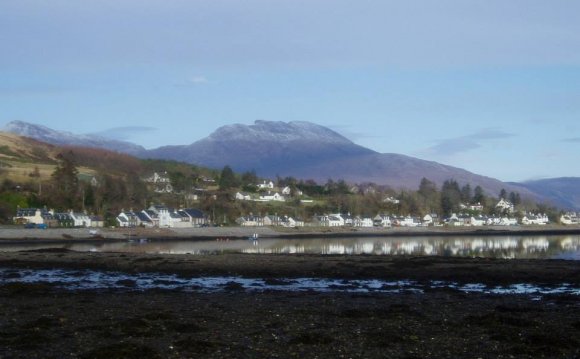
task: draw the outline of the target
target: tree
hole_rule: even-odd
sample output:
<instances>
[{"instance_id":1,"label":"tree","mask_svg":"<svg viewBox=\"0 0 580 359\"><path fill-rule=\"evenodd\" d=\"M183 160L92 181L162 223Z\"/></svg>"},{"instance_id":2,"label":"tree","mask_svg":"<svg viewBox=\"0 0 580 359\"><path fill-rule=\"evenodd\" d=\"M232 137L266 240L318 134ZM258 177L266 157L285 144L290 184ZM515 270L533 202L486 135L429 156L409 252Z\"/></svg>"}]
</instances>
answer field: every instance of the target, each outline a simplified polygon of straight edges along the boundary
<instances>
[{"instance_id":1,"label":"tree","mask_svg":"<svg viewBox=\"0 0 580 359\"><path fill-rule=\"evenodd\" d=\"M425 213L434 211L438 211L437 210L439 206L438 193L437 188L435 183L425 178L424 177L421 181L418 192L419 197L422 201L423 207Z\"/></svg>"},{"instance_id":2,"label":"tree","mask_svg":"<svg viewBox=\"0 0 580 359\"><path fill-rule=\"evenodd\" d=\"M230 167L226 165L222 170L221 175L220 173L219 186L220 190L226 190L232 188L237 187L237 180L233 171Z\"/></svg>"},{"instance_id":3,"label":"tree","mask_svg":"<svg viewBox=\"0 0 580 359\"><path fill-rule=\"evenodd\" d=\"M506 190L502 188L499 195L499 199L507 199L507 192Z\"/></svg>"},{"instance_id":4,"label":"tree","mask_svg":"<svg viewBox=\"0 0 580 359\"><path fill-rule=\"evenodd\" d=\"M79 202L77 201L78 197L79 182L78 179L78 171L73 160L74 156L72 151L65 155L59 154L57 158L59 162L51 177L52 179L52 187L53 189L51 193L52 202L64 209L70 209L75 208L75 204L78 207Z\"/></svg>"},{"instance_id":5,"label":"tree","mask_svg":"<svg viewBox=\"0 0 580 359\"><path fill-rule=\"evenodd\" d=\"M461 192L458 183L454 180L446 180L442 186L441 197L441 208L445 216L449 216L453 213L458 211L461 200Z\"/></svg>"},{"instance_id":6,"label":"tree","mask_svg":"<svg viewBox=\"0 0 580 359\"><path fill-rule=\"evenodd\" d=\"M521 202L521 198L519 193L514 192L510 192L509 199L511 203L515 206L519 205Z\"/></svg>"},{"instance_id":7,"label":"tree","mask_svg":"<svg viewBox=\"0 0 580 359\"><path fill-rule=\"evenodd\" d=\"M484 192L481 186L480 187L479 185L475 187L474 192L473 200L475 203L479 203L483 204L485 201L485 197Z\"/></svg>"},{"instance_id":8,"label":"tree","mask_svg":"<svg viewBox=\"0 0 580 359\"><path fill-rule=\"evenodd\" d=\"M471 187L468 183L461 188L461 201L464 203L469 204L472 200L472 192Z\"/></svg>"}]
</instances>

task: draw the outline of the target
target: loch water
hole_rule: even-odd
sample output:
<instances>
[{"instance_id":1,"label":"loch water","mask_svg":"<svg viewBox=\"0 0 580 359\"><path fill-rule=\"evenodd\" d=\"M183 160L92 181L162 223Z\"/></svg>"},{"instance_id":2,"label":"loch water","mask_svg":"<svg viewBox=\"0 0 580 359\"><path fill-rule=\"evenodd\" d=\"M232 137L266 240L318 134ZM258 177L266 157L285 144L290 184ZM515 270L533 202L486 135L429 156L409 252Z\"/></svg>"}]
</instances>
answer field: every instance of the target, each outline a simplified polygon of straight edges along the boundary
<instances>
[{"instance_id":1,"label":"loch water","mask_svg":"<svg viewBox=\"0 0 580 359\"><path fill-rule=\"evenodd\" d=\"M580 235L549 236L541 235L526 236L455 236L379 237L318 238L296 239L261 238L257 240L220 238L219 240L179 239L165 239L149 240L144 238L120 241L62 242L19 242L0 243L0 251L37 250L55 248L84 252L107 252L171 254L213 255L223 253L274 254L360 255L399 256L401 255L498 258L555 259L580 260Z\"/></svg>"}]
</instances>

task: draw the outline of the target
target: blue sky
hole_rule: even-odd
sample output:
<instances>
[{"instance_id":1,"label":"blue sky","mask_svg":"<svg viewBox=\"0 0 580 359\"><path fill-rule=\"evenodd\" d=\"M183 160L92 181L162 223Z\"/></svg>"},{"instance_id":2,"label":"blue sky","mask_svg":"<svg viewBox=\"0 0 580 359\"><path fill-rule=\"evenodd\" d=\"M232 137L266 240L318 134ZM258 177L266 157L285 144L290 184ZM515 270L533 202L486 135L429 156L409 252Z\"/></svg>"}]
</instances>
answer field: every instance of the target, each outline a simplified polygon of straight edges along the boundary
<instances>
[{"instance_id":1,"label":"blue sky","mask_svg":"<svg viewBox=\"0 0 580 359\"><path fill-rule=\"evenodd\" d=\"M189 144L210 134L220 126L233 123L251 124L257 119L277 121L309 121L330 127L359 144L381 152L400 153L452 165L506 181L580 175L578 156L580 147L580 2L573 0L450 0L396 1L380 0L147 0L1 0L0 5L0 126L16 119L76 133L104 133L151 148L169 144Z\"/></svg>"}]
</instances>

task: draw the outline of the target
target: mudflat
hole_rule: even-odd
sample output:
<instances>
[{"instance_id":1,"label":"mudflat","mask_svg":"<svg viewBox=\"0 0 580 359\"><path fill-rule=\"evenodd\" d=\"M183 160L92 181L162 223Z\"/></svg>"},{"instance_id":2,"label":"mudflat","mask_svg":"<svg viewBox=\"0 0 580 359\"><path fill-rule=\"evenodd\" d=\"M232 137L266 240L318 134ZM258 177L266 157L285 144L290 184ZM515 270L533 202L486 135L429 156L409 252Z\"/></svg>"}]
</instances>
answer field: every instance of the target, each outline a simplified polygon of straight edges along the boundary
<instances>
[{"instance_id":1,"label":"mudflat","mask_svg":"<svg viewBox=\"0 0 580 359\"><path fill-rule=\"evenodd\" d=\"M449 281L459 283L481 283L492 286L526 283L550 286L566 284L580 288L580 262L559 260L512 260L471 258L230 254L201 256L118 253L80 253L63 250L0 253L0 268L23 269L86 269L132 273L170 273L185 277L228 276L265 279L272 283L297 278L412 280L426 285L423 292L382 293L337 291L325 293L313 291L247 290L238 286L226 286L220 291L133 290L129 283L126 289L84 290L66 290L53 283L2 282L0 292L0 358L212 358L300 357L339 358L569 358L580 357L580 297L573 294L512 294L468 293L450 288L428 287L432 281Z\"/></svg>"}]
</instances>

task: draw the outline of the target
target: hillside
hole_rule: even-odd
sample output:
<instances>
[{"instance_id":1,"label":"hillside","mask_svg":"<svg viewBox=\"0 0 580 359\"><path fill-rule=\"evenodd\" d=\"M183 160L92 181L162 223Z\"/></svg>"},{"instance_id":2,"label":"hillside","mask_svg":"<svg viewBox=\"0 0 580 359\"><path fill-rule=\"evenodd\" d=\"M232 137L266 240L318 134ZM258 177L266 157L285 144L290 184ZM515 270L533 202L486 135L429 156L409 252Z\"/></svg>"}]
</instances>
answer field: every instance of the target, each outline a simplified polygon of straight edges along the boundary
<instances>
[{"instance_id":1,"label":"hillside","mask_svg":"<svg viewBox=\"0 0 580 359\"><path fill-rule=\"evenodd\" d=\"M552 200L552 202L566 209L580 210L580 178L572 177L564 177L560 178L555 178L530 181L516 184Z\"/></svg>"}]
</instances>

